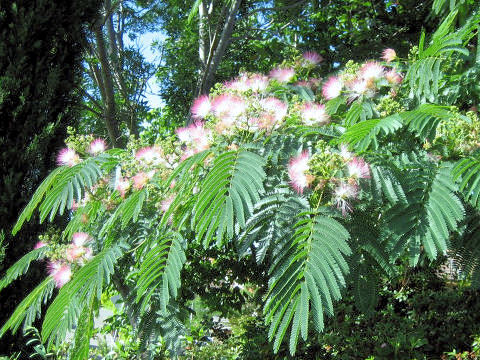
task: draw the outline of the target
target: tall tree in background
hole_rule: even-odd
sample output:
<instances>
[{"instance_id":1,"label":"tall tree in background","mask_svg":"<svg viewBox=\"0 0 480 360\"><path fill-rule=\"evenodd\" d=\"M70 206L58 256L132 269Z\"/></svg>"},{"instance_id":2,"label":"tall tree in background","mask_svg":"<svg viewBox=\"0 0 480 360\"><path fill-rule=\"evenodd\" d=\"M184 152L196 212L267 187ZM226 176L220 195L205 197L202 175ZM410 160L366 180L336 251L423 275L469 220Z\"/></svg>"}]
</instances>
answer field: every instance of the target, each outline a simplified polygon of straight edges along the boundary
<instances>
[{"instance_id":1,"label":"tall tree in background","mask_svg":"<svg viewBox=\"0 0 480 360\"><path fill-rule=\"evenodd\" d=\"M154 65L147 62L136 46L126 45L126 37L134 38L147 31L157 30L155 26L157 22L157 2L153 1L103 0L98 18L91 28L88 38L88 50L85 57L84 82L82 89L84 100L83 108L86 121L83 125L83 132L93 132L99 135L106 135L114 147L121 147L125 142L125 134L139 135L139 124L145 119L148 107L144 97L149 78L154 75L155 70Z\"/></svg>"},{"instance_id":2,"label":"tall tree in background","mask_svg":"<svg viewBox=\"0 0 480 360\"><path fill-rule=\"evenodd\" d=\"M234 0L198 0L194 3L178 0L161 2L159 15L166 38L160 45L163 56L163 61L156 75L161 87L161 95L166 105L162 115L173 122L180 123L188 118L188 106L194 97L207 92L215 82L225 81L241 71L265 71L275 64L297 52L312 50L319 52L325 59L322 70L326 75L350 59L357 60L368 58L376 58L385 46L395 47L401 55L406 55L407 49L418 40L422 27L429 31L433 30L438 22L430 15L432 1L420 1L406 0L401 2L378 0L369 1L357 0L321 0L303 1L278 0L272 1Z\"/></svg>"},{"instance_id":3,"label":"tall tree in background","mask_svg":"<svg viewBox=\"0 0 480 360\"><path fill-rule=\"evenodd\" d=\"M9 234L16 219L39 183L54 166L56 152L61 147L68 125L75 125L79 122L77 108L80 98L73 93L80 83L82 53L85 43L85 27L97 14L98 0L53 1L49 0L25 1L0 0L0 119L0 167L3 171L0 177L0 229L5 232L7 249L5 259L0 269L1 273L34 246L38 235L44 228L33 223L27 227L13 240ZM34 275L0 295L0 323L5 323L7 316L37 281L39 274ZM0 353L11 352L23 339L3 338L0 347Z\"/></svg>"}]
</instances>

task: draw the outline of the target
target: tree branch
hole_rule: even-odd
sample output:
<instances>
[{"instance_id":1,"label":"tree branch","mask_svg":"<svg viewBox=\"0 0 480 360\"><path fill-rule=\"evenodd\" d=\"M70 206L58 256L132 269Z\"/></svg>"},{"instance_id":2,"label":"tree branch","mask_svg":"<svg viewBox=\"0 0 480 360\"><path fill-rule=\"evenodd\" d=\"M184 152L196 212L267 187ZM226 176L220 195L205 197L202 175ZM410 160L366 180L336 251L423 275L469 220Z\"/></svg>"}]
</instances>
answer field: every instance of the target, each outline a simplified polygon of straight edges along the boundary
<instances>
[{"instance_id":1,"label":"tree branch","mask_svg":"<svg viewBox=\"0 0 480 360\"><path fill-rule=\"evenodd\" d=\"M307 2L307 0L301 0L299 1L298 1L293 4L288 5L284 6L273 7L267 8L263 8L255 9L248 13L247 16L248 17L256 13L261 12L268 11L272 11L276 12L283 11L300 6Z\"/></svg>"}]
</instances>

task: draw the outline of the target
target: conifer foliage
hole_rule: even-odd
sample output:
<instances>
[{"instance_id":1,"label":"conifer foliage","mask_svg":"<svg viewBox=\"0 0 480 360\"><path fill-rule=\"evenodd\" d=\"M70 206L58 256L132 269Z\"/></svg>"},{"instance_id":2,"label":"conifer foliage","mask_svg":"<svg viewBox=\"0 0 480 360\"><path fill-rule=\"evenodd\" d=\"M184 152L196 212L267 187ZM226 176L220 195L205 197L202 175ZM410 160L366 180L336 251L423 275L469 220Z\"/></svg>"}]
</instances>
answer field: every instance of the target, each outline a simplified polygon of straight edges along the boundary
<instances>
[{"instance_id":1,"label":"conifer foliage","mask_svg":"<svg viewBox=\"0 0 480 360\"><path fill-rule=\"evenodd\" d=\"M180 348L176 332L183 331L180 320L181 269L188 260L186 249L193 244L200 244L205 248L233 246L240 257L254 256L257 263L268 265L268 289L264 299L263 313L276 353L285 341L294 355L300 338L306 340L312 330L322 332L325 316L332 316L345 288L353 287L360 310L372 312L378 276L391 273L392 263L406 258L412 266L448 253L478 242L475 220L479 217L480 167L475 143L465 136L461 150L455 144L460 133L479 124L477 114L462 112L451 104L435 103L448 89L447 73L439 71L438 65L469 54L463 44L470 39L480 19L475 13L467 24L454 33L452 16L447 18L428 43L423 35L417 53L402 61L391 48L384 52L382 61L368 61L364 64L350 64L324 81L313 76L322 57L314 52L283 63L267 75L245 73L197 99L191 111L195 122L153 145L132 141L125 150L95 148L101 141L86 137L68 140L69 150L61 151L58 167L38 189L13 229L16 233L38 208L42 222L70 208L71 222L60 236L45 237L45 244L21 259L0 282L1 289L19 277L37 259L50 258L51 275L21 303L0 334L30 325L41 309L39 304L52 295L54 285L61 289L47 310L42 328L42 341L58 344L76 326L72 353L87 354L93 318L104 288L113 282L134 318L139 318L142 345L160 335L172 350ZM136 285L132 294L126 293L117 273ZM470 269L477 269L476 260L464 255ZM426 67L432 70L431 76L417 76ZM462 245L458 229L462 229L468 241Z\"/></svg>"}]
</instances>

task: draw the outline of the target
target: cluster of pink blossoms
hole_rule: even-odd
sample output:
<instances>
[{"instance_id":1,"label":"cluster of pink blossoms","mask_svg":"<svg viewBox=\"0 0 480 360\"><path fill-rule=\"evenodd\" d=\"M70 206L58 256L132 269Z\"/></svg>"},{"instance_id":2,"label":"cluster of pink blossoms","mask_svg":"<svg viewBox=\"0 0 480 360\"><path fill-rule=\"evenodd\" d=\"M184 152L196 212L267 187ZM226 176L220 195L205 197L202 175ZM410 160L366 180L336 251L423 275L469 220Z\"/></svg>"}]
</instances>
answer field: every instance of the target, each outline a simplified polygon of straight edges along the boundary
<instances>
[{"instance_id":1,"label":"cluster of pink blossoms","mask_svg":"<svg viewBox=\"0 0 480 360\"><path fill-rule=\"evenodd\" d=\"M307 150L302 152L302 153L295 157L291 158L288 167L288 173L290 178L290 182L293 188L300 194L302 194L304 189L308 187L311 179L307 173L310 168L308 163L310 158Z\"/></svg>"},{"instance_id":2,"label":"cluster of pink blossoms","mask_svg":"<svg viewBox=\"0 0 480 360\"><path fill-rule=\"evenodd\" d=\"M370 171L367 163L361 158L355 157L350 153L346 147L342 146L340 154L344 161L348 173L348 177L339 179L332 177L331 182L334 186L332 193L332 202L336 207L342 211L343 217L349 212L354 211L351 202L357 198L359 193L359 180L362 179L370 178ZM310 167L309 163L310 159L308 151L304 151L300 154L291 158L288 167L288 173L292 187L300 194L315 181L314 176L309 173Z\"/></svg>"},{"instance_id":3,"label":"cluster of pink blossoms","mask_svg":"<svg viewBox=\"0 0 480 360\"><path fill-rule=\"evenodd\" d=\"M205 127L203 122L198 121L186 127L179 128L175 131L180 141L186 146L180 159L182 161L187 158L195 154L205 150L209 149L212 141L212 134L210 130Z\"/></svg>"},{"instance_id":4,"label":"cluster of pink blossoms","mask_svg":"<svg viewBox=\"0 0 480 360\"><path fill-rule=\"evenodd\" d=\"M322 90L322 94L326 100L330 100L336 98L341 95L342 91L346 91L350 101L364 95L372 98L378 90L379 80L385 79L389 85L394 87L403 81L403 77L390 63L397 58L394 49L384 49L382 59L386 61L391 68L387 68L377 61L371 61L364 64L357 73L354 79L344 79L342 75L338 76L333 76L328 79L323 86Z\"/></svg>"},{"instance_id":5,"label":"cluster of pink blossoms","mask_svg":"<svg viewBox=\"0 0 480 360\"><path fill-rule=\"evenodd\" d=\"M67 148L62 149L59 153L57 157L57 164L60 166L67 166L71 167L79 163L80 163L81 159L79 155L72 149L67 147ZM91 142L87 150L87 152L93 156L95 156L103 152L107 149L107 145L103 139L99 139L97 138Z\"/></svg>"},{"instance_id":6,"label":"cluster of pink blossoms","mask_svg":"<svg viewBox=\"0 0 480 360\"><path fill-rule=\"evenodd\" d=\"M202 95L195 99L191 108L191 115L193 120L198 122L212 116L215 120L215 131L221 135L230 135L237 129L251 131L275 129L281 126L288 113L288 105L284 102L277 98L266 94L272 80L286 84L291 82L296 76L295 68L288 67L277 67L270 72L268 76L260 74L243 74L225 84L226 93L212 97ZM305 122L317 125L326 123L328 118L322 105L313 103L305 106ZM311 51L305 53L297 64L303 67L310 67L315 66L323 60L321 56L315 52ZM181 141L188 144L188 135L190 128L180 128L176 131ZM319 85L319 79L312 79L308 81L310 87ZM196 151L191 151L186 153L189 156Z\"/></svg>"},{"instance_id":7,"label":"cluster of pink blossoms","mask_svg":"<svg viewBox=\"0 0 480 360\"><path fill-rule=\"evenodd\" d=\"M72 241L66 249L65 253L61 259L49 261L47 267L48 273L54 280L57 287L60 288L70 280L72 275L72 266L82 266L93 257L92 249L88 245L92 239L87 233L81 232L75 232L72 237ZM40 241L35 246L36 249L49 245L48 244Z\"/></svg>"}]
</instances>

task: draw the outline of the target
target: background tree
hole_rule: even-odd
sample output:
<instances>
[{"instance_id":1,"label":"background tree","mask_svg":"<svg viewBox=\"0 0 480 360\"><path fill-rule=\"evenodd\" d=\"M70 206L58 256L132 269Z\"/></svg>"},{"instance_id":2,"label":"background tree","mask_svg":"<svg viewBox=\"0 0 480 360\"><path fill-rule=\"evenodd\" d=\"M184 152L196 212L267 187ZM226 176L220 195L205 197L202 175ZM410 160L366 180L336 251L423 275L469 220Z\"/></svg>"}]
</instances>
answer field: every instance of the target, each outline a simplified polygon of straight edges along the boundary
<instances>
[{"instance_id":1,"label":"background tree","mask_svg":"<svg viewBox=\"0 0 480 360\"><path fill-rule=\"evenodd\" d=\"M318 51L325 59L321 73L327 74L350 59L356 60L373 58L387 46L396 48L404 57L409 47L417 42L422 28L432 31L438 23L430 14L432 2L407 0L401 2L380 0L366 1L361 0L267 1L196 1L194 6L188 1L171 0L161 3L159 13L162 29L167 37L158 44L164 57L156 75L161 88L161 96L165 104L162 117L179 124L188 119L188 106L194 97L207 92L215 82L221 82L231 78L241 71L265 71L293 54L308 50Z\"/></svg>"},{"instance_id":2,"label":"background tree","mask_svg":"<svg viewBox=\"0 0 480 360\"><path fill-rule=\"evenodd\" d=\"M95 23L91 26L88 38L88 46L85 57L84 82L81 87L84 100L84 118L82 132L108 136L110 143L115 147L125 145L125 137L130 134L138 136L141 122L145 120L149 109L144 97L149 79L154 73L155 69L154 65L147 62L137 47L132 45L126 45L127 38L133 39L145 32L158 29L154 26L158 23L157 14L157 1L151 1L104 0Z\"/></svg>"},{"instance_id":3,"label":"background tree","mask_svg":"<svg viewBox=\"0 0 480 360\"><path fill-rule=\"evenodd\" d=\"M85 47L85 25L95 17L98 0L79 0L64 2L56 2L48 0L32 1L11 1L1 0L0 5L0 117L0 165L2 172L0 179L0 227L5 233L6 257L0 267L1 272L15 262L19 257L32 248L44 226L33 223L27 227L14 239L9 235L15 220L40 182L55 165L55 155L62 145L67 126L78 124L78 106L81 99L75 95L75 89L80 85L82 51ZM7 314L14 309L14 304L22 298L37 281L42 269L38 268L20 283L0 295L0 323L5 323ZM22 340L6 337L1 340L0 353L12 351Z\"/></svg>"}]
</instances>

